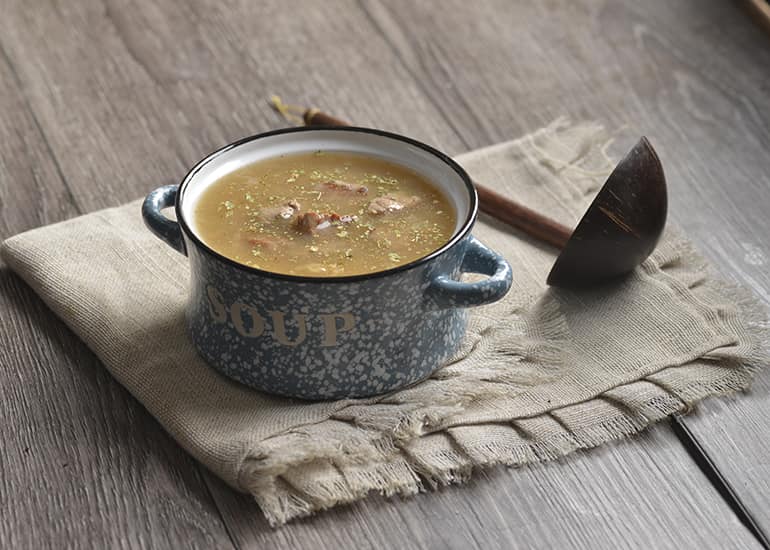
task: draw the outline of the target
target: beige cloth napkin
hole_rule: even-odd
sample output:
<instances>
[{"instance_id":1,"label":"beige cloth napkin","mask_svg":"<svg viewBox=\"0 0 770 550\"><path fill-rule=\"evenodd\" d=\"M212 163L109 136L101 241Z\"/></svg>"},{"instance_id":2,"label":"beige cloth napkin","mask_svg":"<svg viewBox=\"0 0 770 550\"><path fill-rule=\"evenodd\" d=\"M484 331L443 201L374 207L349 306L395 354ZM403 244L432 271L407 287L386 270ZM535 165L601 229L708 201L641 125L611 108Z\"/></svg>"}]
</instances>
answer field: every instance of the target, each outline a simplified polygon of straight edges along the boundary
<instances>
[{"instance_id":1,"label":"beige cloth napkin","mask_svg":"<svg viewBox=\"0 0 770 550\"><path fill-rule=\"evenodd\" d=\"M370 491L408 495L427 487L466 480L474 466L515 465L551 459L628 435L707 396L747 388L754 369L767 362L761 331L763 313L751 296L711 278L687 242L669 233L651 258L627 280L591 291L571 292L545 288L543 281L556 254L495 221L482 218L473 233L508 258L516 273L512 290L502 302L474 310L465 344L454 360L430 379L414 387L375 399L309 403L267 396L223 378L196 356L185 332L184 314L189 278L187 261L144 229L138 201L21 234L3 242L2 257L93 350L119 382L127 387L185 449L234 487L253 495L272 524L363 497ZM576 221L613 165L602 150L608 138L597 124L571 125L561 120L524 138L460 156L457 160L478 179L557 219Z\"/></svg>"}]
</instances>

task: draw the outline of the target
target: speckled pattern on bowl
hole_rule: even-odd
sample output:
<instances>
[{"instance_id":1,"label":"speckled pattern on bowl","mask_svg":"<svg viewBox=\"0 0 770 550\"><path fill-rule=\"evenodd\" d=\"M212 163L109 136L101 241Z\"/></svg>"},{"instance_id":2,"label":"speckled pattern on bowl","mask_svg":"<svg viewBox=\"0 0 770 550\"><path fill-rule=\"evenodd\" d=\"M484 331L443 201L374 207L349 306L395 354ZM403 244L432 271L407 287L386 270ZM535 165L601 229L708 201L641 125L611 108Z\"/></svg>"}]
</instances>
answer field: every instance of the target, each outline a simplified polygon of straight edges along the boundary
<instances>
[{"instance_id":1,"label":"speckled pattern on bowl","mask_svg":"<svg viewBox=\"0 0 770 550\"><path fill-rule=\"evenodd\" d=\"M253 136L227 146L205 158L192 169L179 186L164 186L148 194L141 210L148 228L170 245L189 257L192 273L191 292L187 316L192 341L204 359L223 374L255 388L275 394L308 399L329 399L370 396L392 391L427 377L455 352L465 332L468 307L499 301L511 285L511 268L505 260L469 234L477 216L477 195L466 173L447 156L415 140L377 130L339 127L288 129ZM419 172L440 187L454 205L458 218L454 235L445 245L427 256L386 271L347 277L306 277L277 274L239 264L210 249L195 233L193 207L202 190L225 173L270 156L318 150L357 152L403 164ZM490 278L468 284L457 280L463 272L484 273ZM178 223L163 217L161 209L175 204Z\"/></svg>"}]
</instances>

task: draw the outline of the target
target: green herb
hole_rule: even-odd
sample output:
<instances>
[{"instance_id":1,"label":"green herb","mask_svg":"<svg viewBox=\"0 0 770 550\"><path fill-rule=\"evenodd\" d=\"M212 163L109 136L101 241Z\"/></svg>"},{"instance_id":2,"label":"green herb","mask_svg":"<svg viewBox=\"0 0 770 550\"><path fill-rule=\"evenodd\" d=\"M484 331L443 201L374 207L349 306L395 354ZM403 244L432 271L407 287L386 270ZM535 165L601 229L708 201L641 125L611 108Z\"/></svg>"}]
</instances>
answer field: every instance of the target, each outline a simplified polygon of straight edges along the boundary
<instances>
[{"instance_id":1,"label":"green herb","mask_svg":"<svg viewBox=\"0 0 770 550\"><path fill-rule=\"evenodd\" d=\"M220 207L220 211L224 209L225 217L230 217L233 215L233 211L235 206L233 202L229 200L226 200L221 203Z\"/></svg>"}]
</instances>

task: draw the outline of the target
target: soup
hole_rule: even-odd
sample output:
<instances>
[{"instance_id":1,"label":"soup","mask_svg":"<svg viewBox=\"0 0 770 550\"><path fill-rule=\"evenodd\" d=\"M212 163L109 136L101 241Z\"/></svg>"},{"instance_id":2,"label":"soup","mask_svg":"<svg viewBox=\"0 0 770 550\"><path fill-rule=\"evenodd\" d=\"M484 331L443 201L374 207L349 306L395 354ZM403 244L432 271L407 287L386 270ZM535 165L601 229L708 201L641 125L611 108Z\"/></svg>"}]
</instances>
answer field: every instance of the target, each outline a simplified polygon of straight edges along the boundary
<instances>
[{"instance_id":1,"label":"soup","mask_svg":"<svg viewBox=\"0 0 770 550\"><path fill-rule=\"evenodd\" d=\"M245 265L273 272L300 276L329 277L365 274L394 268L425 256L447 242L455 231L456 213L447 198L421 175L405 167L384 160L352 153L318 151L313 153L284 155L248 165L217 180L204 191L195 206L194 216L197 233L207 245L225 256Z\"/></svg>"}]
</instances>

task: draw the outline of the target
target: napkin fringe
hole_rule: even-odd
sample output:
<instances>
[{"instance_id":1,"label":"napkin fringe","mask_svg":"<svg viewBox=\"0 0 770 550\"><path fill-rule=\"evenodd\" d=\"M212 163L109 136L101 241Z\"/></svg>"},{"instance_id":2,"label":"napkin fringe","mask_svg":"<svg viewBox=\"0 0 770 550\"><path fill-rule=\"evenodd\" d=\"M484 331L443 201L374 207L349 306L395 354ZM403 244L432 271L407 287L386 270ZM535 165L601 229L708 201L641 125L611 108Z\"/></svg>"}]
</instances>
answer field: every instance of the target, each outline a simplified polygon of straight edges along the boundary
<instances>
[{"instance_id":1,"label":"napkin fringe","mask_svg":"<svg viewBox=\"0 0 770 550\"><path fill-rule=\"evenodd\" d=\"M472 439L484 442L472 447L473 458L464 451L444 452L421 457L419 463L405 454L397 457L399 464L395 467L389 463L368 465L364 476L357 472L355 476L348 466L340 466L341 478L330 480L315 480L315 492L324 492L325 499L312 498L283 483L273 483L270 491L261 483L254 483L245 487L256 499L271 526L279 526L295 518L304 517L325 509L354 502L374 492L384 496L408 496L430 489L467 482L475 469L500 465L516 467L560 459L573 451L588 449L636 434L650 425L676 412L683 413L689 412L694 404L676 399L663 402L653 400L642 405L656 412L653 416L649 417L636 411L620 412L610 420L603 417L584 418L585 426L575 427L539 440L523 440L519 445L511 445L492 438L485 432L491 427L484 424L469 427L473 433ZM700 396L724 395L745 389L751 377L730 377L706 387L697 385ZM692 388L680 388L681 393L693 395ZM256 481L263 474L256 471L250 481ZM313 455L315 449L307 449L309 457ZM444 432L451 437L452 430ZM591 425L597 418L602 420Z\"/></svg>"},{"instance_id":2,"label":"napkin fringe","mask_svg":"<svg viewBox=\"0 0 770 550\"><path fill-rule=\"evenodd\" d=\"M727 325L740 322L743 330L753 334L752 345L726 346L684 365L668 367L644 378L615 387L583 402L555 408L536 416L508 421L452 426L451 416L468 410L475 402L493 400L525 387L506 377L504 365L510 370L511 357L543 366L544 360L554 364L565 359L557 343L568 331L554 302L538 303L542 310L535 326L547 328L546 332L530 333L524 309L513 311L504 329L495 329L481 320L474 330L484 332L484 348L492 330L501 331L491 339L509 339L489 344L495 353L481 348L481 338L471 338L465 357L459 357L424 383L369 405L352 405L337 412L332 420L303 427L301 438L296 429L269 439L269 450L255 450L254 456L273 456L270 464L250 457L245 462L247 473L240 478L245 489L252 493L273 527L314 512L361 499L372 491L385 496L407 496L426 490L467 481L475 468L498 465L517 466L559 459L576 450L587 449L633 435L672 414L690 412L695 404L707 396L731 394L747 388L755 371L770 360L766 344L770 335L766 309L744 287L705 278L706 264L690 244L678 237L662 245L645 268L653 275L703 298L703 304ZM470 377L459 375L459 368L469 353L488 353L483 368ZM687 377L689 367L697 368L702 378ZM496 370L495 352L506 356ZM326 468L334 474L318 475L319 468ZM297 475L311 485L304 488Z\"/></svg>"}]
</instances>

